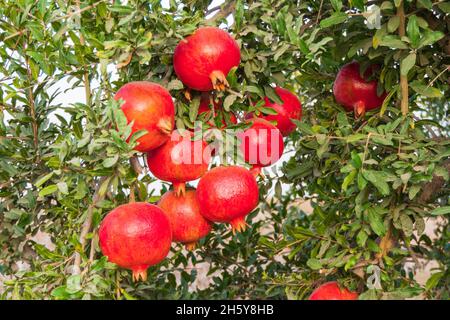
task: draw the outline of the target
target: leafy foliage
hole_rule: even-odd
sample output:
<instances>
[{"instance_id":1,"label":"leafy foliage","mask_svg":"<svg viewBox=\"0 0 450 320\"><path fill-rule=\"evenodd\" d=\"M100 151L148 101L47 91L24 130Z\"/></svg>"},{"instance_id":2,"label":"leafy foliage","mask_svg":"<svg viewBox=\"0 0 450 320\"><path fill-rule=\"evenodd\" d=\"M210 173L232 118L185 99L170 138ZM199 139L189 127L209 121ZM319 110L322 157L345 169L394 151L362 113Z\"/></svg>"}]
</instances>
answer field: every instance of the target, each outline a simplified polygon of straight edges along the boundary
<instances>
[{"instance_id":1,"label":"leafy foliage","mask_svg":"<svg viewBox=\"0 0 450 320\"><path fill-rule=\"evenodd\" d=\"M139 298L306 298L316 285L328 279L337 279L352 289L358 289L363 299L423 297L449 299L448 213L449 143L448 139L449 85L449 7L447 2L415 0L363 1L274 1L227 1L221 7L211 8L210 1L168 1L167 6L155 0L105 1L0 0L0 245L0 272L9 278L3 281L2 298L53 298L57 299L94 298L134 299ZM130 138L131 130L117 104L111 99L117 87L132 80L150 80L166 86L176 100L177 127L193 127L194 120L208 121L197 115L199 98L187 101L183 85L173 73L172 56L176 44L202 24L226 27L236 38L242 50L242 64L227 76L231 89L216 96L224 101L224 108L241 116L247 111L269 113L259 102L264 95L277 102L274 84L296 91L304 103L304 118L298 124L298 130L287 139L291 157L277 178L260 181L261 206L249 217L251 228L236 236L219 224L194 253L185 252L176 244L167 260L149 270L149 282L132 284L128 271L118 269L100 254L96 232L101 219L112 208L127 201L131 191L141 201L156 202L159 197L152 176L138 173L143 157L132 150L139 133ZM352 58L361 62L363 68L378 63L379 90L389 93L381 109L367 113L365 117L357 120L334 102L331 90L337 69ZM436 261L439 267L423 287L404 266L420 258ZM83 88L85 101L59 101L61 81L69 82L71 92ZM438 217L440 224L433 239L423 233L427 222ZM42 233L50 235L54 248L47 248L34 237ZM207 286L196 286L201 270L206 269L210 280ZM314 212L306 214L298 204L310 200ZM367 287L378 267L380 285ZM20 270L18 262L28 262L30 269ZM290 187L283 192L282 183Z\"/></svg>"}]
</instances>

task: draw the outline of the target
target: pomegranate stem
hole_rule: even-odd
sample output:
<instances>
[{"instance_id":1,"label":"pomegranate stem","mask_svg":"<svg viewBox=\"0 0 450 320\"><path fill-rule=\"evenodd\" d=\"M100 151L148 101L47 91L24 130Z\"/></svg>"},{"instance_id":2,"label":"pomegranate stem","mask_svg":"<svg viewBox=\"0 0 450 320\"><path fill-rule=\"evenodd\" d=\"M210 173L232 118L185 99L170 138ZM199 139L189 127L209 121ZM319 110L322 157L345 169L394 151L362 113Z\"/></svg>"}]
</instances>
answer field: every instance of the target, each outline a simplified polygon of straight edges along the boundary
<instances>
[{"instance_id":1,"label":"pomegranate stem","mask_svg":"<svg viewBox=\"0 0 450 320\"><path fill-rule=\"evenodd\" d=\"M173 182L174 191L177 197L178 196L184 196L185 194L185 182Z\"/></svg>"},{"instance_id":2,"label":"pomegranate stem","mask_svg":"<svg viewBox=\"0 0 450 320\"><path fill-rule=\"evenodd\" d=\"M218 91L223 91L226 89L225 88L229 87L229 84L223 72L219 70L215 70L209 76L213 85L213 88Z\"/></svg>"},{"instance_id":3,"label":"pomegranate stem","mask_svg":"<svg viewBox=\"0 0 450 320\"><path fill-rule=\"evenodd\" d=\"M232 231L234 235L237 232L241 232L245 231L248 226L249 225L245 222L245 218L243 217L239 217L230 221L231 227L232 225Z\"/></svg>"}]
</instances>

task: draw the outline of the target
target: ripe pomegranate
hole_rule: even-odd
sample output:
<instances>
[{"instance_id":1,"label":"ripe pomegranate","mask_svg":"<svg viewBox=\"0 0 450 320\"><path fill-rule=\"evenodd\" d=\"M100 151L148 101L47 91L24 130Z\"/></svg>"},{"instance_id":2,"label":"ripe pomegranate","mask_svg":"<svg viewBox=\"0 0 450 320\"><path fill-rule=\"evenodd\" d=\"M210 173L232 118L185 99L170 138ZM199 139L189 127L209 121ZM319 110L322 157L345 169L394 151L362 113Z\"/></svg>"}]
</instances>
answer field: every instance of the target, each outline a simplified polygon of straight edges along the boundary
<instances>
[{"instance_id":1,"label":"ripe pomegranate","mask_svg":"<svg viewBox=\"0 0 450 320\"><path fill-rule=\"evenodd\" d=\"M211 225L200 213L200 209L195 190L187 190L184 196L177 196L173 191L166 192L161 198L158 205L166 214L170 221L174 240L185 244L187 249L190 250L194 249L198 240L206 236L211 231Z\"/></svg>"},{"instance_id":2,"label":"ripe pomegranate","mask_svg":"<svg viewBox=\"0 0 450 320\"><path fill-rule=\"evenodd\" d=\"M190 36L182 40L175 49L173 62L175 71L179 79L187 86L197 91L224 90L228 85L226 78L229 71L240 63L240 50L236 41L225 31L215 27L203 27L198 29Z\"/></svg>"},{"instance_id":3,"label":"ripe pomegranate","mask_svg":"<svg viewBox=\"0 0 450 320\"><path fill-rule=\"evenodd\" d=\"M278 95L283 102L283 104L279 104L271 102L268 97L264 97L265 103L265 107L274 109L278 113L275 115L261 115L258 117L270 121L276 121L276 126L280 131L283 136L287 136L295 130L296 126L291 119L301 120L302 114L302 106L300 101L297 96L292 93L288 90L280 87L276 87L275 90ZM253 113L249 113L246 115L246 119L249 119L253 117Z\"/></svg>"},{"instance_id":4,"label":"ripe pomegranate","mask_svg":"<svg viewBox=\"0 0 450 320\"><path fill-rule=\"evenodd\" d=\"M125 101L121 108L126 116L128 123L133 122L132 133L144 129L149 132L137 140L138 144L135 149L142 152L147 152L161 145L167 141L174 127L175 107L172 98L167 90L161 86L155 83L142 81L128 83L121 87L113 98L117 100L121 99Z\"/></svg>"},{"instance_id":5,"label":"ripe pomegranate","mask_svg":"<svg viewBox=\"0 0 450 320\"><path fill-rule=\"evenodd\" d=\"M201 177L207 171L211 157L211 152L205 140L192 140L193 133L184 129L183 131L174 131L169 141L160 147L147 153L147 161L149 169L155 177L161 180L172 182L177 195L185 194L185 182L195 180Z\"/></svg>"},{"instance_id":6,"label":"ripe pomegranate","mask_svg":"<svg viewBox=\"0 0 450 320\"><path fill-rule=\"evenodd\" d=\"M101 224L99 231L99 240L101 249L104 255L108 257L108 260L124 268L131 269L133 273L133 281L147 280L147 267L160 263L167 255L171 246L172 236L170 221L159 207L148 203L136 202L119 206L107 214Z\"/></svg>"},{"instance_id":7,"label":"ripe pomegranate","mask_svg":"<svg viewBox=\"0 0 450 320\"><path fill-rule=\"evenodd\" d=\"M342 67L338 73L334 82L333 91L336 101L344 107L348 111L354 111L356 116L364 115L366 111L377 108L381 106L386 96L386 92L379 96L377 94L377 87L378 83L376 80L366 81L367 78L371 76L377 67L375 64L369 67L364 74L364 80L360 75L360 66L358 62L352 62Z\"/></svg>"},{"instance_id":8,"label":"ripe pomegranate","mask_svg":"<svg viewBox=\"0 0 450 320\"><path fill-rule=\"evenodd\" d=\"M236 166L222 166L214 168L206 173L200 180L197 189L197 196L200 206L201 214L210 221L215 222L227 222L231 224L233 232L238 231L242 231L246 229L245 216L248 214L257 206L259 195L258 186L255 178L250 171L242 167Z\"/></svg>"},{"instance_id":9,"label":"ripe pomegranate","mask_svg":"<svg viewBox=\"0 0 450 320\"><path fill-rule=\"evenodd\" d=\"M207 122L211 127L215 127L214 118L219 114L222 125L219 129L223 129L227 127L227 124L225 116L225 111L221 107L221 102L213 101L213 110L210 106L210 98L208 94L202 94L201 101L199 106L198 115L205 114L205 119L210 120ZM229 122L232 124L237 124L237 118L231 111L229 117Z\"/></svg>"},{"instance_id":10,"label":"ripe pomegranate","mask_svg":"<svg viewBox=\"0 0 450 320\"><path fill-rule=\"evenodd\" d=\"M251 127L242 132L238 133L238 137L241 142L240 149L244 157L245 161L253 166L252 170L255 175L259 174L262 167L268 166L276 162L280 158L283 153L284 147L283 138L278 128L266 120L259 118L254 118L247 121L252 123Z\"/></svg>"},{"instance_id":11,"label":"ripe pomegranate","mask_svg":"<svg viewBox=\"0 0 450 320\"><path fill-rule=\"evenodd\" d=\"M327 282L315 289L311 295L310 294L309 300L357 300L359 295L355 292L352 292L345 288L340 288L338 282Z\"/></svg>"}]
</instances>

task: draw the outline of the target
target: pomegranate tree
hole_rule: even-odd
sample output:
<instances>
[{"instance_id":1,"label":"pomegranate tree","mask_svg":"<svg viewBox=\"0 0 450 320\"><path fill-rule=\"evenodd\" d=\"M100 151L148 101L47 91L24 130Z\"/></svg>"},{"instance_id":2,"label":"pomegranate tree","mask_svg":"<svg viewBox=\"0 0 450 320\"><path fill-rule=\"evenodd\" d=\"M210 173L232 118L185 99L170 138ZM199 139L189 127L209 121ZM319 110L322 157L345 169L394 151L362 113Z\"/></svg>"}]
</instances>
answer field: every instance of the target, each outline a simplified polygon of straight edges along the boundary
<instances>
[{"instance_id":1,"label":"pomegranate tree","mask_svg":"<svg viewBox=\"0 0 450 320\"><path fill-rule=\"evenodd\" d=\"M280 131L283 136L287 136L296 129L296 125L291 119L300 120L302 116L302 106L300 101L297 96L292 93L288 90L280 87L276 87L275 90L278 95L283 102L283 104L280 104L273 102L272 103L268 97L264 97L265 103L265 107L275 110L278 114L260 115L259 117L267 120L276 122L276 126ZM246 119L249 119L253 117L253 113L249 113L246 115Z\"/></svg>"},{"instance_id":2,"label":"pomegranate tree","mask_svg":"<svg viewBox=\"0 0 450 320\"><path fill-rule=\"evenodd\" d=\"M211 157L211 153L207 143L203 140L192 140L193 133L184 129L183 131L175 131L172 135L171 140L160 147L151 151L147 155L147 161L149 169L158 179L170 182L173 184L176 194L180 195L185 193L185 182L195 180L199 178L207 171Z\"/></svg>"},{"instance_id":3,"label":"pomegranate tree","mask_svg":"<svg viewBox=\"0 0 450 320\"><path fill-rule=\"evenodd\" d=\"M334 282L328 282L323 284L314 290L312 294L310 295L309 300L357 300L359 295L355 292L352 292L345 288L341 288L338 283L333 281Z\"/></svg>"},{"instance_id":4,"label":"pomegranate tree","mask_svg":"<svg viewBox=\"0 0 450 320\"><path fill-rule=\"evenodd\" d=\"M256 175L260 173L261 167L269 166L279 160L279 159L283 153L284 147L283 137L277 127L276 127L268 121L260 118L255 118L248 120L252 125L247 129L237 135L240 141L240 149L244 157L245 161L253 166L252 170Z\"/></svg>"},{"instance_id":5,"label":"pomegranate tree","mask_svg":"<svg viewBox=\"0 0 450 320\"><path fill-rule=\"evenodd\" d=\"M155 83L143 81L138 81L125 84L118 90L115 96L115 100L123 100L124 102L121 107L127 119L128 123L133 122L132 133L143 129L148 130L146 134L137 140L138 144L135 149L142 152L146 152L160 146L167 141L174 127L175 108L172 98L167 90L161 86Z\"/></svg>"},{"instance_id":6,"label":"pomegranate tree","mask_svg":"<svg viewBox=\"0 0 450 320\"><path fill-rule=\"evenodd\" d=\"M336 101L344 107L348 111L354 111L356 116L364 115L366 111L377 108L381 106L387 94L384 93L379 96L377 92L378 81L374 80L368 81L367 80L373 73L377 66L373 65L367 68L362 78L360 74L360 66L358 62L351 62L342 67L336 77L333 88L333 91Z\"/></svg>"},{"instance_id":7,"label":"pomegranate tree","mask_svg":"<svg viewBox=\"0 0 450 320\"><path fill-rule=\"evenodd\" d=\"M171 246L172 236L170 221L159 207L151 204L140 202L121 205L109 212L102 222L99 231L99 240L101 249L104 255L108 257L108 260L124 268L132 270L134 281L147 280L147 267L160 263L167 255Z\"/></svg>"},{"instance_id":8,"label":"pomegranate tree","mask_svg":"<svg viewBox=\"0 0 450 320\"><path fill-rule=\"evenodd\" d=\"M158 204L159 207L163 209L170 221L173 234L173 240L185 244L187 249L190 250L194 249L198 240L206 236L211 231L211 224L200 214L200 209L195 190L187 190L185 194L181 196L177 196L173 191L166 192L161 198Z\"/></svg>"},{"instance_id":9,"label":"pomegranate tree","mask_svg":"<svg viewBox=\"0 0 450 320\"><path fill-rule=\"evenodd\" d=\"M207 219L213 222L226 222L231 224L233 231L243 231L246 227L245 216L257 207L259 195L258 186L255 178L250 171L242 167L236 166L221 166L214 168L206 173L200 180L197 189L197 198L199 202L201 214Z\"/></svg>"},{"instance_id":10,"label":"pomegranate tree","mask_svg":"<svg viewBox=\"0 0 450 320\"><path fill-rule=\"evenodd\" d=\"M187 86L197 91L224 90L228 85L226 78L229 71L240 63L240 50L236 41L224 30L214 27L203 27L198 29L191 35L181 41L175 49L173 61L175 72L180 80Z\"/></svg>"}]
</instances>

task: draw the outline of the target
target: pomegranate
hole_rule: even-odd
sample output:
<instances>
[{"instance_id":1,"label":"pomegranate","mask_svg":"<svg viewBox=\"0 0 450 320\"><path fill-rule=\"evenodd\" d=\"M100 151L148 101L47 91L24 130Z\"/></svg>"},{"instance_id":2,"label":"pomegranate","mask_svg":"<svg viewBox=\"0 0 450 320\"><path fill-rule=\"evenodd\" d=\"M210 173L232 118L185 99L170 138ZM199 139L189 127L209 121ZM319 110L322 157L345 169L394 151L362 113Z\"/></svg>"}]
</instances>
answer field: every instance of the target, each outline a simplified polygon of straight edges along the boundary
<instances>
[{"instance_id":1,"label":"pomegranate","mask_svg":"<svg viewBox=\"0 0 450 320\"><path fill-rule=\"evenodd\" d=\"M265 119L269 121L276 121L276 126L280 131L283 136L287 136L295 130L296 126L291 119L301 120L302 114L302 106L300 101L297 96L292 93L288 90L280 87L276 87L275 90L278 95L283 102L283 104L279 104L271 102L268 97L265 97L265 107L274 109L278 113L275 115L260 115L259 118ZM253 113L246 114L246 119L249 119L253 117Z\"/></svg>"},{"instance_id":2,"label":"pomegranate","mask_svg":"<svg viewBox=\"0 0 450 320\"><path fill-rule=\"evenodd\" d=\"M357 300L359 295L355 292L352 292L345 288L340 288L338 282L327 282L315 289L311 295L310 294L309 300Z\"/></svg>"},{"instance_id":3,"label":"pomegranate","mask_svg":"<svg viewBox=\"0 0 450 320\"><path fill-rule=\"evenodd\" d=\"M213 110L210 106L210 96L207 94L202 94L201 101L199 106L198 115L205 114L205 119L210 121L206 122L212 127L215 127L214 118L219 115L222 125L219 129L223 129L226 128L227 124L225 116L225 111L221 107L221 102L213 101ZM231 111L229 117L229 122L232 124L237 124L237 118Z\"/></svg>"},{"instance_id":4,"label":"pomegranate","mask_svg":"<svg viewBox=\"0 0 450 320\"><path fill-rule=\"evenodd\" d=\"M194 249L198 240L206 236L211 231L211 224L200 214L200 210L195 190L187 190L184 196L177 196L173 191L166 192L161 198L158 205L165 212L171 223L172 231L174 240L185 244L187 249L190 250Z\"/></svg>"},{"instance_id":5,"label":"pomegranate","mask_svg":"<svg viewBox=\"0 0 450 320\"><path fill-rule=\"evenodd\" d=\"M147 153L147 161L149 169L154 176L161 180L172 182L177 195L185 194L185 182L195 180L201 177L207 171L211 157L211 152L205 140L192 140L193 133L186 130L180 131L176 130L172 135L171 140L160 147Z\"/></svg>"},{"instance_id":6,"label":"pomegranate","mask_svg":"<svg viewBox=\"0 0 450 320\"><path fill-rule=\"evenodd\" d=\"M240 61L240 50L236 41L224 30L214 27L203 27L198 29L190 36L182 40L175 49L173 63L175 72L180 80L187 86L197 91L224 90L228 85L226 77L232 68L239 65Z\"/></svg>"},{"instance_id":7,"label":"pomegranate","mask_svg":"<svg viewBox=\"0 0 450 320\"><path fill-rule=\"evenodd\" d=\"M258 186L255 178L250 171L242 167L236 166L221 166L214 168L206 173L200 180L197 189L197 198L199 202L201 214L210 221L215 222L227 222L231 224L233 232L238 231L242 231L246 229L245 217L257 206L259 195Z\"/></svg>"},{"instance_id":8,"label":"pomegranate","mask_svg":"<svg viewBox=\"0 0 450 320\"><path fill-rule=\"evenodd\" d=\"M386 96L386 92L379 96L377 94L377 87L378 83L376 80L366 81L367 78L371 76L377 67L375 64L369 67L364 74L364 80L360 75L360 66L358 62L352 62L342 67L338 73L333 86L333 91L336 101L344 107L348 111L354 111L356 116L364 115L366 111L374 109L381 106Z\"/></svg>"},{"instance_id":9,"label":"pomegranate","mask_svg":"<svg viewBox=\"0 0 450 320\"><path fill-rule=\"evenodd\" d=\"M138 144L135 149L142 152L147 152L161 145L167 141L174 127L175 115L175 107L172 98L167 90L158 84L144 81L137 81L128 83L121 87L115 95L115 100L123 99L124 103L121 108L126 116L128 123L133 122L132 133L144 129L149 132L137 140Z\"/></svg>"},{"instance_id":10,"label":"pomegranate","mask_svg":"<svg viewBox=\"0 0 450 320\"><path fill-rule=\"evenodd\" d=\"M266 120L259 118L254 118L247 121L252 123L251 127L242 132L238 133L238 137L241 142L240 149L244 157L245 161L253 166L252 170L255 175L259 174L262 167L268 166L276 162L280 158L283 153L284 147L283 138L278 128Z\"/></svg>"},{"instance_id":11,"label":"pomegranate","mask_svg":"<svg viewBox=\"0 0 450 320\"><path fill-rule=\"evenodd\" d=\"M99 240L101 249L104 255L108 256L108 260L124 268L131 269L133 273L133 280L138 282L141 278L144 282L147 277L147 267L160 263L167 255L171 246L172 236L170 221L159 207L148 203L136 202L119 206L107 214L101 224L99 231Z\"/></svg>"}]
</instances>

